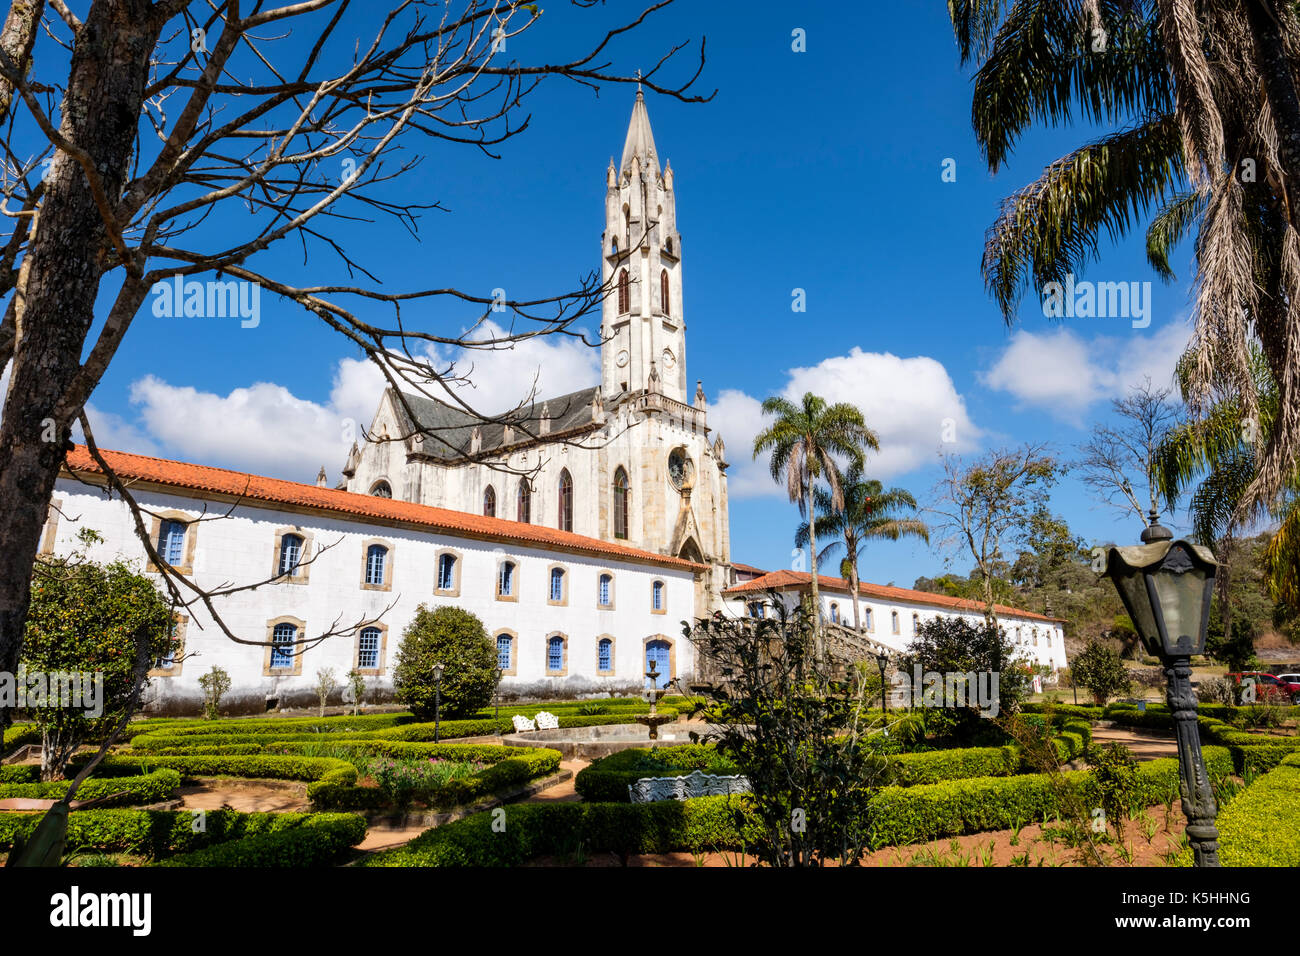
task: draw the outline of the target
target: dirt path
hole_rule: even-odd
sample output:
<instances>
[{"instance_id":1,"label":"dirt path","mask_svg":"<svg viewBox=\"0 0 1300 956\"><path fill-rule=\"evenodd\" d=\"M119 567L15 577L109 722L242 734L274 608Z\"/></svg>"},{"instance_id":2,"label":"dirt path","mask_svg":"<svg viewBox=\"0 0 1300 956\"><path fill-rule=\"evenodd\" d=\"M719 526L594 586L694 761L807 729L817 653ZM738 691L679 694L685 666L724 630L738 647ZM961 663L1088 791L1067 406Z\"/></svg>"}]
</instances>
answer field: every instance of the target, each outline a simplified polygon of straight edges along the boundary
<instances>
[{"instance_id":1,"label":"dirt path","mask_svg":"<svg viewBox=\"0 0 1300 956\"><path fill-rule=\"evenodd\" d=\"M1096 744L1103 744L1116 741L1128 747L1139 761L1146 761L1160 758L1178 756L1176 740L1171 736L1165 736L1118 727L1106 728L1094 726L1091 740Z\"/></svg>"},{"instance_id":2,"label":"dirt path","mask_svg":"<svg viewBox=\"0 0 1300 956\"><path fill-rule=\"evenodd\" d=\"M572 775L567 779L558 783L527 798L523 802L527 803L534 802L577 802L582 800L581 795L575 790L575 784L577 773L589 765L590 761L582 759L570 759L561 761L560 769L572 771Z\"/></svg>"},{"instance_id":3,"label":"dirt path","mask_svg":"<svg viewBox=\"0 0 1300 956\"><path fill-rule=\"evenodd\" d=\"M304 783L287 781L204 778L194 785L183 786L176 792L185 809L216 809L227 808L245 812L258 812L262 811L283 812L306 811L309 807Z\"/></svg>"}]
</instances>

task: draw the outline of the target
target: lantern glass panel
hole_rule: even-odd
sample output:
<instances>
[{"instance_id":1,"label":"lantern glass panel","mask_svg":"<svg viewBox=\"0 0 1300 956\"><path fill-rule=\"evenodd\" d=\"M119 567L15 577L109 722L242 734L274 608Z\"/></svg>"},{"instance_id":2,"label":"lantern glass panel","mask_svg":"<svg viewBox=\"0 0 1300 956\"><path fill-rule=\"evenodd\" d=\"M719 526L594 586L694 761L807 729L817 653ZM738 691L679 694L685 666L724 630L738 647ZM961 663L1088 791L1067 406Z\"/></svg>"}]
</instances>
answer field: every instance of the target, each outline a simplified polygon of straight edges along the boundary
<instances>
[{"instance_id":1,"label":"lantern glass panel","mask_svg":"<svg viewBox=\"0 0 1300 956\"><path fill-rule=\"evenodd\" d=\"M1143 575L1140 571L1132 570L1115 577L1114 581L1135 628L1150 653L1157 653L1160 646L1160 640Z\"/></svg>"},{"instance_id":2,"label":"lantern glass panel","mask_svg":"<svg viewBox=\"0 0 1300 956\"><path fill-rule=\"evenodd\" d=\"M1198 642L1200 637L1206 576L1199 568L1182 573L1157 572L1151 575L1159 601L1166 628L1166 652L1172 654L1199 654Z\"/></svg>"}]
</instances>

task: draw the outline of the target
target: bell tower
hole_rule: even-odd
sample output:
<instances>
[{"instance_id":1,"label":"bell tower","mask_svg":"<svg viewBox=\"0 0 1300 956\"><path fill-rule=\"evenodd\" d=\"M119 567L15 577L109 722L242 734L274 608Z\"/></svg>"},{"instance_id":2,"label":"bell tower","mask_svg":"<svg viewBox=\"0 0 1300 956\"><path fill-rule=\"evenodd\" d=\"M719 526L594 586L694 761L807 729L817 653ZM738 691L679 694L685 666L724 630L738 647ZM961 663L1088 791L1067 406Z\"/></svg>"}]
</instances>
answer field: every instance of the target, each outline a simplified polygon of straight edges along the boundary
<instances>
[{"instance_id":1,"label":"bell tower","mask_svg":"<svg viewBox=\"0 0 1300 956\"><path fill-rule=\"evenodd\" d=\"M606 175L605 229L602 238L602 278L610 292L602 306L602 389L607 402L624 393L653 389L678 402L687 403L684 318L681 279L681 238L676 226L673 174L670 164L660 165L642 91L638 87L620 164L610 163Z\"/></svg>"}]
</instances>

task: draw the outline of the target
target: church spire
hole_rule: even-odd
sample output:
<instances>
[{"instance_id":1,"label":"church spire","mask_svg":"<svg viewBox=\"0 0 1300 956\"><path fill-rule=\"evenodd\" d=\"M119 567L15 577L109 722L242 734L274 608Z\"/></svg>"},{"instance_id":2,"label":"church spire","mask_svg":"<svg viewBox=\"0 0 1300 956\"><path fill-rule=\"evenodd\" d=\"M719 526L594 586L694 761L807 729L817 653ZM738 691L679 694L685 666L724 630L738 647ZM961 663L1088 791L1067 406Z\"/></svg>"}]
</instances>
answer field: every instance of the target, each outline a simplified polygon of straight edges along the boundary
<instances>
[{"instance_id":1,"label":"church spire","mask_svg":"<svg viewBox=\"0 0 1300 956\"><path fill-rule=\"evenodd\" d=\"M657 177L659 169L658 159L643 92L638 88L629 125L620 167L623 173L629 173L633 157L639 158L642 170L648 170Z\"/></svg>"}]
</instances>

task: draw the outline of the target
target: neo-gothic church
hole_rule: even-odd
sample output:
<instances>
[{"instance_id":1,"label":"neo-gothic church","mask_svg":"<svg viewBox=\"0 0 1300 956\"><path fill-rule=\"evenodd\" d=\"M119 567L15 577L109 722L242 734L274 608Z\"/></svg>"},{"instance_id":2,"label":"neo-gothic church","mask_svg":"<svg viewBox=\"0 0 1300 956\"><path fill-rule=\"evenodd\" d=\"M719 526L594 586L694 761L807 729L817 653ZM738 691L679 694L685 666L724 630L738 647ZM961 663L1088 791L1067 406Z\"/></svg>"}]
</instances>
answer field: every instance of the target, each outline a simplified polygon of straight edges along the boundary
<instances>
[{"instance_id":1,"label":"neo-gothic church","mask_svg":"<svg viewBox=\"0 0 1300 956\"><path fill-rule=\"evenodd\" d=\"M669 163L660 164L643 95L638 89L620 163L606 170L605 229L601 238L602 279L610 292L602 302L601 384L537 400L481 421L460 409L423 396L385 391L364 443L354 446L343 471L346 490L555 528L709 565L710 571L697 580L696 615L722 607L722 591L731 584L725 449L721 436L709 434L705 394L699 382L688 401L681 236L678 232L673 172Z\"/></svg>"}]
</instances>

